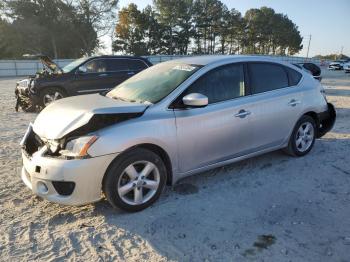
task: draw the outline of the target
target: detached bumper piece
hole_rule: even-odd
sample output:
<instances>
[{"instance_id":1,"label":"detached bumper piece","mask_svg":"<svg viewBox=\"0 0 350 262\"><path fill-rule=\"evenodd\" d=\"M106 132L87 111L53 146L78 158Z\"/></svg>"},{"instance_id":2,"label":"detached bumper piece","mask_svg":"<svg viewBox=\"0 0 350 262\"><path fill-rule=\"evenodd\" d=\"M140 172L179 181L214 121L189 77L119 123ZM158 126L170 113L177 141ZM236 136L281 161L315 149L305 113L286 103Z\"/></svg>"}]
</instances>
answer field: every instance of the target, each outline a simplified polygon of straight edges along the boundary
<instances>
[{"instance_id":1,"label":"detached bumper piece","mask_svg":"<svg viewBox=\"0 0 350 262\"><path fill-rule=\"evenodd\" d=\"M15 109L17 113L20 107L24 112L33 112L37 111L36 101L34 101L34 99L27 94L21 89L16 88L15 91L16 100L16 104Z\"/></svg>"},{"instance_id":2,"label":"detached bumper piece","mask_svg":"<svg viewBox=\"0 0 350 262\"><path fill-rule=\"evenodd\" d=\"M336 112L334 106L330 103L328 103L328 110L324 112L320 113L318 115L320 123L319 124L319 128L317 138L319 138L323 136L332 129L335 123L336 119Z\"/></svg>"}]
</instances>

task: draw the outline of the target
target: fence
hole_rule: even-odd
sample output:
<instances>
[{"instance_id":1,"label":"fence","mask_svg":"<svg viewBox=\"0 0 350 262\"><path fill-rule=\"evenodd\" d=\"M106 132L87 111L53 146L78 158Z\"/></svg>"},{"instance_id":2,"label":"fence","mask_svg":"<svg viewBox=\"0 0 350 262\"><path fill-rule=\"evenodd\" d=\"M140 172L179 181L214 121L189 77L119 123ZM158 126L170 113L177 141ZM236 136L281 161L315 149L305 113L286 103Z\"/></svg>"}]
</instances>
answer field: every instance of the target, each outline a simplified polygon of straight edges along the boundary
<instances>
[{"instance_id":1,"label":"fence","mask_svg":"<svg viewBox=\"0 0 350 262\"><path fill-rule=\"evenodd\" d=\"M0 77L19 76L33 75L38 71L42 69L42 63L38 60L0 60ZM292 63L298 63L308 61L315 63L320 65L322 61L319 59L307 59L303 57L287 56L268 56L268 57ZM150 62L154 64L183 57L185 56L177 55L156 55L154 56L145 56ZM73 59L59 59L54 61L61 67L63 67L69 63L73 61Z\"/></svg>"}]
</instances>

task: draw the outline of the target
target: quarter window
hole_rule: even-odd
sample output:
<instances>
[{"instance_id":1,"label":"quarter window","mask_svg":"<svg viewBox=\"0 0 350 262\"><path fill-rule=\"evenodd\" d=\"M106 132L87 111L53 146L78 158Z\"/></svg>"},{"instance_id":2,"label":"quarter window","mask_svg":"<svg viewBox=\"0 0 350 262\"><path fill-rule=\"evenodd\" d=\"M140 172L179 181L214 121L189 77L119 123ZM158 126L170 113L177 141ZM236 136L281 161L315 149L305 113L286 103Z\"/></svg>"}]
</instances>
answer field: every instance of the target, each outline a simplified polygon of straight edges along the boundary
<instances>
[{"instance_id":1,"label":"quarter window","mask_svg":"<svg viewBox=\"0 0 350 262\"><path fill-rule=\"evenodd\" d=\"M286 70L281 66L276 64L268 63L249 63L250 82L250 86L253 94L255 94L274 90L290 86L288 85L288 76Z\"/></svg>"},{"instance_id":2,"label":"quarter window","mask_svg":"<svg viewBox=\"0 0 350 262\"><path fill-rule=\"evenodd\" d=\"M300 73L290 68L286 67L288 72L289 78L289 84L290 86L294 86L298 84L302 76Z\"/></svg>"},{"instance_id":3,"label":"quarter window","mask_svg":"<svg viewBox=\"0 0 350 262\"><path fill-rule=\"evenodd\" d=\"M233 64L231 65L227 65L214 69L198 79L185 91L185 95L192 93L200 93L207 96L209 103L214 103L240 97L245 95L244 76L244 70L242 64Z\"/></svg>"}]
</instances>

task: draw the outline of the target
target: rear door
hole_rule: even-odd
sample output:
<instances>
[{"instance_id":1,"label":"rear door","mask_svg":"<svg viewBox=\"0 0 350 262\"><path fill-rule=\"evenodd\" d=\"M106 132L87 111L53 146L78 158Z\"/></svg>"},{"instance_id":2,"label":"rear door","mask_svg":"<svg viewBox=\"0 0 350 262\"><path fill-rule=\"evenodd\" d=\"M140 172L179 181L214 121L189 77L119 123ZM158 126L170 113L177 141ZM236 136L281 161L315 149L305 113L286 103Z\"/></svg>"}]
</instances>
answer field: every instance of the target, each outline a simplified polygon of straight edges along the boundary
<instances>
[{"instance_id":1,"label":"rear door","mask_svg":"<svg viewBox=\"0 0 350 262\"><path fill-rule=\"evenodd\" d=\"M252 100L251 109L254 113L251 117L252 122L251 127L253 133L250 141L254 147L255 151L278 146L285 142L293 128L302 110L303 96L303 89L297 85L302 77L300 73L292 69L279 64L260 62L252 62L248 63L249 81L249 86L252 94L251 98Z\"/></svg>"},{"instance_id":2,"label":"rear door","mask_svg":"<svg viewBox=\"0 0 350 262\"><path fill-rule=\"evenodd\" d=\"M136 74L142 70L148 67L145 62L141 61L143 60L128 58L109 58L107 61L107 67L109 75L108 76L108 88L112 88L116 86L132 76Z\"/></svg>"},{"instance_id":3,"label":"rear door","mask_svg":"<svg viewBox=\"0 0 350 262\"><path fill-rule=\"evenodd\" d=\"M176 119L179 163L180 172L185 172L227 160L242 155L250 149L250 142L252 130L249 125L250 119L250 108L245 96L244 68L244 64L230 64L213 69L202 76L193 83L177 100L178 105L174 109ZM200 108L181 108L182 97L191 93L200 93L208 97L209 103L206 107Z\"/></svg>"}]
</instances>

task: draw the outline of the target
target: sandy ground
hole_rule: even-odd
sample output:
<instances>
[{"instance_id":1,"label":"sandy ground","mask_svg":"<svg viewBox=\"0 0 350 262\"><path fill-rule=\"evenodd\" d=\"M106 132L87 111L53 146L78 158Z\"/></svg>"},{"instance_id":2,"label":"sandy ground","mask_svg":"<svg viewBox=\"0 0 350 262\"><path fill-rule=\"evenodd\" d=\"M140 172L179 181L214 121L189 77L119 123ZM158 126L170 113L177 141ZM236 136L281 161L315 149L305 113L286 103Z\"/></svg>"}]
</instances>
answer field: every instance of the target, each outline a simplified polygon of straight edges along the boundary
<instances>
[{"instance_id":1,"label":"sandy ground","mask_svg":"<svg viewBox=\"0 0 350 262\"><path fill-rule=\"evenodd\" d=\"M74 261L164 261L344 261L350 261L350 76L341 72L327 72L323 83L327 88L328 99L337 107L338 118L334 130L318 141L310 154L302 158L292 158L280 152L270 153L182 180L180 185L167 189L159 201L150 208L141 212L132 214L112 209L106 201L80 207L68 207L50 203L33 196L20 180L19 171L21 164L20 152L18 144L29 122L34 120L36 114L15 113L14 108L15 103L13 91L16 79L0 79L0 104L1 108L0 123L0 261L21 261L25 260L54 261L66 259Z\"/></svg>"}]
</instances>

